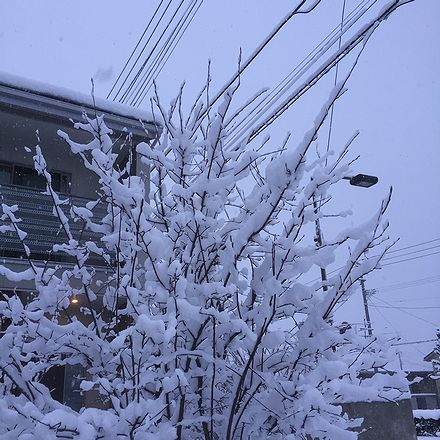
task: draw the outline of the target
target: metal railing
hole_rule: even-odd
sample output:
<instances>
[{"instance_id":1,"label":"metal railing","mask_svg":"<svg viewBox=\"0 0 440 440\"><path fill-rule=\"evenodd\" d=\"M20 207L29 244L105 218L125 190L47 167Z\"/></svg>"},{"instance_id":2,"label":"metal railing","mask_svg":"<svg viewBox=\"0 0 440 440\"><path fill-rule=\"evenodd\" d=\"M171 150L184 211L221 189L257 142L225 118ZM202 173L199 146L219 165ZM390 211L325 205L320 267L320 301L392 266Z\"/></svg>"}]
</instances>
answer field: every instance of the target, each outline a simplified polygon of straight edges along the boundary
<instances>
[{"instance_id":1,"label":"metal railing","mask_svg":"<svg viewBox=\"0 0 440 440\"><path fill-rule=\"evenodd\" d=\"M54 206L51 197L43 194L38 190L3 183L0 187L0 202L10 206L18 205L19 209L15 214L17 218L21 218L20 228L27 233L25 241L30 250L32 259L62 262L73 262L73 258L62 252L53 252L53 245L65 243L67 238L58 218L53 213ZM0 256L8 258L21 258L25 257L23 245L15 232L0 233ZM76 222L70 221L70 230L74 238L80 242L93 241L99 245L101 235L86 229L84 222ZM72 205L84 207L90 199L65 195L69 202L62 206L63 212L69 217L69 212ZM93 220L97 221L103 218L106 212L102 206L98 205L93 209ZM99 256L89 257L89 262L93 264L106 265L105 261ZM0 225L7 223L0 220Z\"/></svg>"}]
</instances>

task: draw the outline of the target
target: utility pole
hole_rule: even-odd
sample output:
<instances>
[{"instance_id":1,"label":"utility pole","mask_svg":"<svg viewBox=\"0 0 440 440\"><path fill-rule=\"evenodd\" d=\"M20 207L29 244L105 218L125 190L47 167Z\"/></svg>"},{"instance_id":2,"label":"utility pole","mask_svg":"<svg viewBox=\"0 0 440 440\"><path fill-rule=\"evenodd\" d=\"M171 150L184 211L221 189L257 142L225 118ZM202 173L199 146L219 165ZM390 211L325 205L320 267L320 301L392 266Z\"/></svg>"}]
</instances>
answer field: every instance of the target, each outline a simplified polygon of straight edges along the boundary
<instances>
[{"instance_id":1,"label":"utility pole","mask_svg":"<svg viewBox=\"0 0 440 440\"><path fill-rule=\"evenodd\" d=\"M322 232L318 215L319 211L318 203L317 202L314 195L313 196L313 202L314 212L316 216L315 223L315 232L316 234L315 239L316 245L319 249L323 245ZM324 267L320 267L320 269L322 284L323 291L325 292L328 290L327 281L327 275L326 270Z\"/></svg>"},{"instance_id":2,"label":"utility pole","mask_svg":"<svg viewBox=\"0 0 440 440\"><path fill-rule=\"evenodd\" d=\"M350 185L359 187L368 188L374 185L378 182L378 177L364 174L359 174L354 176L344 176L343 179L350 181ZM323 247L323 236L319 217L320 205L317 201L314 193L312 196L313 206L314 212L316 216L315 221L315 241L317 248ZM322 288L325 293L328 290L327 279L327 273L325 267L320 267L321 278L322 282ZM366 310L365 314L368 315L368 322L370 322L369 317L368 306L366 303L366 296L364 296L364 303ZM369 328L369 335L371 336L372 333L371 328L371 322ZM361 280L361 285L363 285L363 280ZM363 291L365 290L364 286Z\"/></svg>"},{"instance_id":3,"label":"utility pole","mask_svg":"<svg viewBox=\"0 0 440 440\"><path fill-rule=\"evenodd\" d=\"M369 311L368 304L368 300L367 296L368 294L367 290L365 286L365 282L364 278L360 278L360 283L362 291L363 300L365 316L366 325L368 336L370 337L373 335L370 316Z\"/></svg>"}]
</instances>

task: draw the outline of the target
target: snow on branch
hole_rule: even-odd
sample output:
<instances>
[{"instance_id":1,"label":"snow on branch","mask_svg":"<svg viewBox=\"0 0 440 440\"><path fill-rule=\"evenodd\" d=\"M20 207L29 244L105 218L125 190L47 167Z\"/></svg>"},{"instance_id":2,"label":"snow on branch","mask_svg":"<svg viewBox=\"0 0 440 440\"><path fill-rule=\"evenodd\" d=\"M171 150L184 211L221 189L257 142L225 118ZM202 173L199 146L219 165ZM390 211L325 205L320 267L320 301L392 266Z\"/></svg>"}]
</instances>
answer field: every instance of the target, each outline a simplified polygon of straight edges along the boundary
<instances>
[{"instance_id":1,"label":"snow on branch","mask_svg":"<svg viewBox=\"0 0 440 440\"><path fill-rule=\"evenodd\" d=\"M389 342L376 338L363 338L350 328L339 326L333 312L355 289L358 280L377 267L389 243L384 215L392 194L387 196L375 215L361 227L348 228L323 244L315 241L315 224L324 214L315 208L318 199L324 212L330 189L349 173L348 147L358 134L354 135L337 158L314 156L314 147L332 104L345 90L347 77L336 87L302 141L293 146L289 136L282 145L271 145L267 138L259 148L227 148L228 123L235 114L232 105L238 85L229 87L201 123L203 92L198 97L187 115L183 116L182 90L168 111L155 96L157 118L164 128L160 138L153 143L140 142L122 166L103 118L87 118L74 127L94 137L84 146L59 131L71 153L79 156L85 169L96 176L100 186L96 199L81 207L54 192L44 156L44 145L35 147L34 166L46 182L45 195L52 201L54 219L58 222L63 240L47 250L66 257L69 264L52 265L34 259L17 206L2 205L0 233L18 234L29 268L19 273L3 262L0 274L19 288L22 282L31 283L32 294L5 296L0 303L0 315L9 322L0 340L0 435L10 438L129 439L236 439L357 438L349 429L358 423L344 416L341 404L348 401L396 400L405 395L405 380L387 366L394 356ZM43 383L54 367L78 370L83 406L73 409L65 402L58 402ZM327 281L328 291L321 282L310 285L303 281L334 261L345 250L348 255L345 266ZM134 154L138 163L152 170L148 194L144 180L131 172ZM72 225L79 222L94 238L76 234ZM372 248L379 248L379 256L368 257Z\"/></svg>"}]
</instances>

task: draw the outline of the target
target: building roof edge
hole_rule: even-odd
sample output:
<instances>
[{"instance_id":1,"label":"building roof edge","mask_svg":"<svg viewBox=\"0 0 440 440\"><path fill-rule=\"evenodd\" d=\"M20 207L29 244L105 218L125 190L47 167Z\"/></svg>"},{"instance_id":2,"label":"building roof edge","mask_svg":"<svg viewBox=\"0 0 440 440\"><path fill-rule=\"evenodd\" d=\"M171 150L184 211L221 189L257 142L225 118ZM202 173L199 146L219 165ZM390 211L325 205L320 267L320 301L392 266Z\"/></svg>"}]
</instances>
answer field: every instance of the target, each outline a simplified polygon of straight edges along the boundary
<instances>
[{"instance_id":1,"label":"building roof edge","mask_svg":"<svg viewBox=\"0 0 440 440\"><path fill-rule=\"evenodd\" d=\"M160 130L152 115L148 112L107 100L96 98L67 89L53 86L39 82L0 72L0 105L36 112L48 116L60 117L80 121L84 112L90 114L94 112L105 115L106 124L111 128L119 132L127 131L136 136L147 136L154 139Z\"/></svg>"}]
</instances>

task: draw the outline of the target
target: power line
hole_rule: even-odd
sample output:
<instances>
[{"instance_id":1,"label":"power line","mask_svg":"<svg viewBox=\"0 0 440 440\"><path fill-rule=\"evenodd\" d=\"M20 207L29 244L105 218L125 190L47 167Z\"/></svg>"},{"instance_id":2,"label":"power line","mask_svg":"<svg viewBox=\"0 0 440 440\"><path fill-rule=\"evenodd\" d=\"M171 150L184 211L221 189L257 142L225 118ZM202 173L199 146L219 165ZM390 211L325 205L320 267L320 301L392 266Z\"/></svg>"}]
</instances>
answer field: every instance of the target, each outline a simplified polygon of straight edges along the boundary
<instances>
[{"instance_id":1,"label":"power line","mask_svg":"<svg viewBox=\"0 0 440 440\"><path fill-rule=\"evenodd\" d=\"M395 327L387 317L383 314L381 310L379 310L375 304L371 303L371 300L370 302L371 304L376 310L384 319L384 320L388 322L388 323L395 332L397 334L399 333Z\"/></svg>"},{"instance_id":2,"label":"power line","mask_svg":"<svg viewBox=\"0 0 440 440\"><path fill-rule=\"evenodd\" d=\"M440 306L412 306L414 307L406 306L399 306L399 309L410 309L408 310L417 309L440 309ZM396 306L383 306L377 305L374 307L385 308L396 308Z\"/></svg>"},{"instance_id":3,"label":"power line","mask_svg":"<svg viewBox=\"0 0 440 440\"><path fill-rule=\"evenodd\" d=\"M159 70L152 80L150 84L150 85L146 91L144 96L141 101L146 97L145 96L151 88L154 83L155 79L159 76L167 62L174 52L179 43L187 29L193 20L195 16L200 8L203 2L203 0L198 6L196 10L193 14L189 21L186 25L183 31L178 38L176 42L172 48L169 52L165 60L162 64Z\"/></svg>"},{"instance_id":4,"label":"power line","mask_svg":"<svg viewBox=\"0 0 440 440\"><path fill-rule=\"evenodd\" d=\"M328 134L326 149L326 154L328 154L330 146L331 140L334 113L335 101L331 107L330 114ZM344 19L346 4L346 0L343 0L342 12L341 16L340 35L338 43L338 48L340 51L342 40L342 34ZM333 87L336 87L337 83L339 67L339 63L337 63L335 69L335 74ZM327 167L328 158L326 156L325 165Z\"/></svg>"},{"instance_id":5,"label":"power line","mask_svg":"<svg viewBox=\"0 0 440 440\"><path fill-rule=\"evenodd\" d=\"M308 9L302 10L305 0L303 0L288 13L272 30L248 58L240 67L237 73L234 74L223 86L210 101L206 106L206 107L199 117L199 124L201 124L204 118L208 115L211 108L218 100L222 98L224 94L240 77L275 37L290 20L297 15L312 12L317 7L319 3L318 1L312 4Z\"/></svg>"},{"instance_id":6,"label":"power line","mask_svg":"<svg viewBox=\"0 0 440 440\"><path fill-rule=\"evenodd\" d=\"M334 54L327 58L325 62L320 65L307 80L290 95L266 120L255 129L247 139L247 144L255 138L286 110L312 87L338 63L363 41L370 37L370 36L382 21L386 19L400 5L396 1L380 11L380 13L359 31ZM292 18L297 15L312 12L320 2L316 2L303 11L302 7L305 1L302 1L275 27L257 48L240 67L237 72L216 94L199 114L196 127L200 126L212 107L235 82L260 54L263 50ZM335 41L331 41L330 48L340 36L338 34ZM168 154L170 150L168 149L164 154ZM361 15L366 12L362 10ZM374 0L373 4L378 1Z\"/></svg>"},{"instance_id":7,"label":"power line","mask_svg":"<svg viewBox=\"0 0 440 440\"><path fill-rule=\"evenodd\" d=\"M280 105L261 123L247 136L246 143L250 143L265 130L287 110L305 93L312 87L334 67L341 59L345 57L361 43L366 41L378 27L380 23L388 18L390 14L400 6L400 2L395 1L383 10L373 19L344 44L336 53L331 55L324 63L320 65L316 71L301 85Z\"/></svg>"},{"instance_id":8,"label":"power line","mask_svg":"<svg viewBox=\"0 0 440 440\"><path fill-rule=\"evenodd\" d=\"M440 251L436 252L434 252L423 255L422 255L415 257L405 259L391 262L380 265L382 266L386 266L390 265L414 260L422 258L429 256L440 254Z\"/></svg>"},{"instance_id":9,"label":"power line","mask_svg":"<svg viewBox=\"0 0 440 440\"><path fill-rule=\"evenodd\" d=\"M139 106L150 89L149 84L157 77L156 72L160 67L160 72L185 32L203 3L203 0L193 0L188 6L156 56L149 67L145 72L141 80L136 92L132 98L131 105ZM177 38L177 42L175 45L174 43Z\"/></svg>"},{"instance_id":10,"label":"power line","mask_svg":"<svg viewBox=\"0 0 440 440\"><path fill-rule=\"evenodd\" d=\"M429 339L425 340L413 341L407 342L403 342L391 344L393 345L391 346L409 345L424 343L433 342L437 341L437 339Z\"/></svg>"},{"instance_id":11,"label":"power line","mask_svg":"<svg viewBox=\"0 0 440 440\"><path fill-rule=\"evenodd\" d=\"M422 252L434 249L440 248L440 243L439 245L433 246L426 248L418 250L411 251L407 253L396 255L398 256L392 256L383 258L382 261L385 261L391 259L398 258L410 255L414 255L413 254Z\"/></svg>"},{"instance_id":12,"label":"power line","mask_svg":"<svg viewBox=\"0 0 440 440\"><path fill-rule=\"evenodd\" d=\"M325 45L327 43L333 38L332 44L334 44L335 33L341 32L339 24L304 58L302 60L269 94L264 96L258 104L231 129L229 131L229 135L238 129L239 126L244 124L247 119L251 118L253 113L257 113L255 117L253 118L251 123L246 124L245 128L241 130L239 136L255 122L257 116L265 112L272 103L280 97L291 85L305 70L315 57ZM362 5L362 3L346 16L346 23L351 19L354 14ZM263 109L258 110L264 103L269 100ZM363 3L364 3L371 0L364 0Z\"/></svg>"},{"instance_id":13,"label":"power line","mask_svg":"<svg viewBox=\"0 0 440 440\"><path fill-rule=\"evenodd\" d=\"M388 251L387 254L395 253L400 251L409 249L423 245L432 243L438 241L440 241L440 238L436 238L431 240L419 243L401 248L393 250Z\"/></svg>"},{"instance_id":14,"label":"power line","mask_svg":"<svg viewBox=\"0 0 440 440\"><path fill-rule=\"evenodd\" d=\"M145 61L145 65L149 63L149 67L142 66L142 74L138 76L137 83L133 88L130 94L127 98L127 102L130 98L131 100L130 105L133 105L141 92L142 94L143 87L145 83L149 78L157 63L161 59L163 52L167 50L168 45L171 39L173 39L176 29L187 14L189 8L192 8L197 0L190 0L189 4L182 14L178 20L177 24L173 27L165 41L155 55L153 60L150 62L151 56ZM169 27L177 16L177 13L185 0L182 1L169 23L169 26L165 29L157 43L151 52L153 54Z\"/></svg>"},{"instance_id":15,"label":"power line","mask_svg":"<svg viewBox=\"0 0 440 440\"><path fill-rule=\"evenodd\" d=\"M416 245L415 245L390 251L391 250L386 250L385 256L382 260L382 261L400 258L404 256L411 255L430 250L440 247L440 245L438 245L431 247L415 250L409 252L404 254L394 255L388 257L387 255L391 254L392 253L397 253L407 249L417 247L422 245L425 243L421 243ZM379 254L377 254L372 257L376 257L380 255Z\"/></svg>"},{"instance_id":16,"label":"power line","mask_svg":"<svg viewBox=\"0 0 440 440\"><path fill-rule=\"evenodd\" d=\"M403 309L400 307L394 306L390 303L380 298L376 297L375 300L377 299L378 300L384 303L389 306L390 306L396 310L398 310L412 317L427 323L434 326L434 327L438 327L439 324L436 324L407 311L408 310ZM370 301L373 305L374 303L374 302L370 297Z\"/></svg>"},{"instance_id":17,"label":"power line","mask_svg":"<svg viewBox=\"0 0 440 440\"><path fill-rule=\"evenodd\" d=\"M387 251L385 255L392 253L400 252L400 251L416 247L434 242L440 240L440 239L436 238L438 239L434 239L409 246L389 251ZM345 267L345 264L327 273L327 275L331 275L339 271ZM401 261L395 261L380 265L383 266L381 267L388 265L409 260L411 259L405 259ZM321 279L322 278L318 277L311 280L305 284L310 284ZM394 259L401 258L402 255L396 255L390 258ZM418 257L422 258L426 256L430 256L431 254L427 254L416 257L417 259ZM415 254L425 250L418 250L413 252ZM375 255L372 257L376 257L380 255ZM436 252L432 254L438 254ZM427 250L429 249L424 249Z\"/></svg>"},{"instance_id":18,"label":"power line","mask_svg":"<svg viewBox=\"0 0 440 440\"><path fill-rule=\"evenodd\" d=\"M379 287L372 289L381 293L408 288L418 287L417 286L436 282L440 282L440 276L436 276L432 277L428 277L420 279L410 281L402 283L398 283L382 287ZM401 306L402 309L407 309L428 308L426 309L435 308L440 308L436 306L430 307L419 307ZM340 302L339 306L334 310L336 311L350 298L346 298L345 300ZM398 300L398 302L404 302L410 300ZM424 298L429 300L433 299L434 300L438 298ZM376 306L378 307L389 308L386 306ZM417 298L417 300L421 300L421 298ZM378 310L379 314L381 312ZM396 306L392 306L393 308ZM316 281L317 279L313 280Z\"/></svg>"},{"instance_id":19,"label":"power line","mask_svg":"<svg viewBox=\"0 0 440 440\"><path fill-rule=\"evenodd\" d=\"M432 296L426 297L418 297L420 296L410 298L400 299L395 299L394 302L397 303L403 303L417 301L417 302L434 300L434 301L438 300L438 295L437 295L433 297Z\"/></svg>"},{"instance_id":20,"label":"power line","mask_svg":"<svg viewBox=\"0 0 440 440\"><path fill-rule=\"evenodd\" d=\"M438 282L440 281L440 276L436 276L432 277L428 277L404 282L378 287L374 290L377 290L381 292L387 292L391 291L398 290L410 287L416 287L422 285Z\"/></svg>"},{"instance_id":21,"label":"power line","mask_svg":"<svg viewBox=\"0 0 440 440\"><path fill-rule=\"evenodd\" d=\"M113 85L107 96L107 100L108 99L115 88L118 82L123 74L125 70L128 66L136 51L145 35L154 19L162 5L164 1L165 0L161 0L154 13L143 32L137 43L135 47L132 51L130 55L120 73ZM132 72L130 71L122 85L123 86L128 77L128 75ZM134 64L136 64L136 61L139 59L140 55L137 59ZM116 98L117 94L115 97Z\"/></svg>"},{"instance_id":22,"label":"power line","mask_svg":"<svg viewBox=\"0 0 440 440\"><path fill-rule=\"evenodd\" d=\"M125 84L128 80L131 74L137 65L141 57L145 51L148 45L162 21L173 1L174 0L169 0L165 8L151 33L148 38L130 70L126 76L118 91L114 97L115 101L121 92ZM138 73L135 76L128 87L129 88L131 87L134 81L136 81ZM119 103L123 99L125 92L119 100ZM151 54L146 57L148 58Z\"/></svg>"},{"instance_id":23,"label":"power line","mask_svg":"<svg viewBox=\"0 0 440 440\"><path fill-rule=\"evenodd\" d=\"M135 77L127 88L119 101L122 103L126 103L131 97L133 92L133 88L137 86L136 82L148 63L150 58L154 52L171 25L178 13L185 1L186 0L181 0L179 4L168 21L161 33L158 39L149 53L147 57L140 67L136 73Z\"/></svg>"},{"instance_id":24,"label":"power line","mask_svg":"<svg viewBox=\"0 0 440 440\"><path fill-rule=\"evenodd\" d=\"M245 124L244 128L240 129L238 134L235 134L232 139L228 142L228 145L234 144L238 139L244 136L247 131L253 127L258 120L259 116L267 112L292 86L297 80L301 76L325 53L366 13L377 0L364 0L346 17L342 32L339 25L334 28L306 57L280 82L270 94L265 96L240 122L236 124L232 130L229 130L229 136L242 125ZM340 59L338 58L325 73L339 63ZM371 4L363 10L359 11L364 4L371 2ZM250 122L245 122L251 118Z\"/></svg>"},{"instance_id":25,"label":"power line","mask_svg":"<svg viewBox=\"0 0 440 440\"><path fill-rule=\"evenodd\" d=\"M190 24L191 24L198 11L202 5L203 1L204 0L202 0L197 7L191 18L190 18L183 31L177 39L177 40L174 45L169 52L165 60L160 67L156 75L152 79L148 88L145 92L140 102L142 102L146 95L148 93L157 77L159 76L169 59L171 57Z\"/></svg>"}]
</instances>

